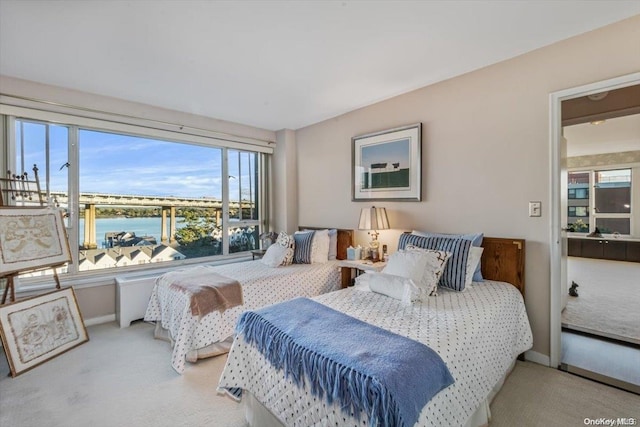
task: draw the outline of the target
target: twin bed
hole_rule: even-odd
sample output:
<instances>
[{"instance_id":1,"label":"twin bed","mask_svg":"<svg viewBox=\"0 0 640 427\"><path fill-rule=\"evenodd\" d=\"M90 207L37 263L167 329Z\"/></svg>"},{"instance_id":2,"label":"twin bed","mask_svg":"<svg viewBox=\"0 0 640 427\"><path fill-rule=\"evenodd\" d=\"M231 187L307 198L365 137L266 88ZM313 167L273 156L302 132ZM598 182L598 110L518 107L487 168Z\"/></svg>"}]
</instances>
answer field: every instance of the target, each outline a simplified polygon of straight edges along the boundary
<instances>
[{"instance_id":1,"label":"twin bed","mask_svg":"<svg viewBox=\"0 0 640 427\"><path fill-rule=\"evenodd\" d=\"M327 375L323 370L328 361L314 356L309 360L299 359L300 346L294 345L295 351L282 357L272 354L284 351L272 333L255 332L256 326L247 324L244 314L218 386L220 391L242 400L247 420L252 426L372 426L376 425L459 426L485 426L490 418L489 404L515 363L516 358L532 346L532 335L523 301L524 287L524 240L484 238L481 265L485 281L474 282L461 292L443 288L438 289L438 294L410 304L376 292L365 292L353 287L311 298L314 302L397 335L426 345L437 353L447 367L454 381L436 394L423 406L418 407L414 423L402 413L392 420L374 417L376 402L387 403L374 396L374 405L353 403L354 396L363 395L365 400L378 392L354 386L354 370L339 363L329 384L315 377ZM338 327L325 332L319 347L330 348L328 359L342 360L331 343L332 337L343 333ZM274 313L274 307L256 311L265 317ZM369 352L356 352L355 358L368 357ZM295 372L300 363L305 364L302 374ZM316 315L300 323L315 321ZM261 336L267 336L264 343L257 342ZM306 343L308 338L303 335L300 341Z\"/></svg>"},{"instance_id":2,"label":"twin bed","mask_svg":"<svg viewBox=\"0 0 640 427\"><path fill-rule=\"evenodd\" d=\"M324 263L304 264L295 264L277 267L270 267L264 264L260 260L222 265L213 267L205 266L188 268L168 273L158 278L151 295L144 319L156 323L155 337L169 341L173 344L171 365L179 373L183 373L187 362L194 362L198 359L214 356L228 352L231 346L235 325L242 312L298 297L312 297L339 289L341 285L340 269L337 264L342 259L346 259L346 251L353 241L353 231L337 229L337 237L336 260L330 260ZM172 287L177 281L200 280L208 271L237 280L242 288L243 303L223 310L216 310L204 315L193 314L191 307L191 294Z\"/></svg>"}]
</instances>

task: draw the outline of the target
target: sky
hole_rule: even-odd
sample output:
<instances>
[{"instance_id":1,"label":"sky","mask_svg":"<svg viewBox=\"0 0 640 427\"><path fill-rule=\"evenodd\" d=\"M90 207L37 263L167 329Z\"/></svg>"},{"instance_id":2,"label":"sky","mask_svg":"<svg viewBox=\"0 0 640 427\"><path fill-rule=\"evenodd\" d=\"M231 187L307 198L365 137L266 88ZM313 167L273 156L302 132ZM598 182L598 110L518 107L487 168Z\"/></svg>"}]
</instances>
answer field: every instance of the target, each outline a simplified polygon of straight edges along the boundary
<instances>
[{"instance_id":1,"label":"sky","mask_svg":"<svg viewBox=\"0 0 640 427\"><path fill-rule=\"evenodd\" d=\"M88 130L80 129L79 134L80 155L79 159L80 175L80 192L165 196L221 198L222 162L222 149ZM66 126L50 126L49 150L50 154L50 187L52 191L67 191L67 168L62 166L68 162L68 138L69 132ZM34 162L39 167L40 180L44 185L46 160L45 155L46 128L44 124L24 122L24 158L25 170L31 175ZM230 200L238 200L240 194L248 199L250 162L253 167L253 156L241 153L241 176L238 163L238 151L229 149L229 186ZM19 152L22 133L18 124L16 140ZM240 180L244 191L240 193Z\"/></svg>"},{"instance_id":2,"label":"sky","mask_svg":"<svg viewBox=\"0 0 640 427\"><path fill-rule=\"evenodd\" d=\"M406 138L395 141L385 141L384 143L367 145L361 148L361 166L368 167L374 163L388 163L388 167L391 167L391 163L400 163L399 168L402 169L410 167L410 138Z\"/></svg>"}]
</instances>

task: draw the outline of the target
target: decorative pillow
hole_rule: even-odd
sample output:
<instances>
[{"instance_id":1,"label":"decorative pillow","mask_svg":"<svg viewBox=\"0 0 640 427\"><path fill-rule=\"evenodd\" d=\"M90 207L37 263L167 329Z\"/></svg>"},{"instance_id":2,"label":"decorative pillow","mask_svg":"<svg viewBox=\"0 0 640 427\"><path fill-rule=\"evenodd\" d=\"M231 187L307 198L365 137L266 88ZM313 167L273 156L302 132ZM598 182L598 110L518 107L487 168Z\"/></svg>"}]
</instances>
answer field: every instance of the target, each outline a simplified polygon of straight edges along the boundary
<instances>
[{"instance_id":1,"label":"decorative pillow","mask_svg":"<svg viewBox=\"0 0 640 427\"><path fill-rule=\"evenodd\" d=\"M444 271L439 282L440 286L459 291L464 290L466 275L466 267L472 241L460 238L440 237L428 237L405 233L400 236L398 246L398 250L405 249L407 245L413 245L425 249L429 249L443 251L451 253Z\"/></svg>"},{"instance_id":2,"label":"decorative pillow","mask_svg":"<svg viewBox=\"0 0 640 427\"><path fill-rule=\"evenodd\" d=\"M374 273L371 271L365 271L364 274L361 274L355 277L354 284L353 288L357 290L370 292L371 290L369 286L369 283L370 273Z\"/></svg>"},{"instance_id":3,"label":"decorative pillow","mask_svg":"<svg viewBox=\"0 0 640 427\"><path fill-rule=\"evenodd\" d=\"M304 229L301 231L315 231L312 250L312 263L324 263L330 260L337 260L337 230L335 229L312 230L308 229ZM326 260L324 257L324 248L326 241L324 237L325 231L329 238L327 249Z\"/></svg>"},{"instance_id":4,"label":"decorative pillow","mask_svg":"<svg viewBox=\"0 0 640 427\"><path fill-rule=\"evenodd\" d=\"M279 235L276 241L276 245L282 246L282 247L286 248L286 252L281 265L290 265L293 263L294 255L295 241L293 236L289 235L283 231Z\"/></svg>"},{"instance_id":5,"label":"decorative pillow","mask_svg":"<svg viewBox=\"0 0 640 427\"><path fill-rule=\"evenodd\" d=\"M336 260L337 258L337 229L330 229L329 228L328 233L330 240L329 248L328 253L328 260Z\"/></svg>"},{"instance_id":6,"label":"decorative pillow","mask_svg":"<svg viewBox=\"0 0 640 427\"><path fill-rule=\"evenodd\" d=\"M364 284L368 284L369 289L376 293L382 294L401 301L407 305L412 303L412 301L419 299L420 291L411 279L401 276L375 272L367 272L367 274L358 276L359 282L359 286L363 287Z\"/></svg>"},{"instance_id":7,"label":"decorative pillow","mask_svg":"<svg viewBox=\"0 0 640 427\"><path fill-rule=\"evenodd\" d=\"M479 268L482 254L485 248L472 246L470 249L469 257L468 258L466 268L465 283L465 287L470 285L474 281L476 268Z\"/></svg>"},{"instance_id":8,"label":"decorative pillow","mask_svg":"<svg viewBox=\"0 0 640 427\"><path fill-rule=\"evenodd\" d=\"M392 254L382 272L389 275L404 277L413 281L416 286L420 286L423 282L422 278L427 264L427 257L422 253L415 251L406 251L402 250Z\"/></svg>"},{"instance_id":9,"label":"decorative pillow","mask_svg":"<svg viewBox=\"0 0 640 427\"><path fill-rule=\"evenodd\" d=\"M312 243L314 234L314 231L308 231L304 232L296 231L293 236L295 240L294 257L293 263L304 264L311 264Z\"/></svg>"},{"instance_id":10,"label":"decorative pillow","mask_svg":"<svg viewBox=\"0 0 640 427\"><path fill-rule=\"evenodd\" d=\"M420 248L413 245L407 245L405 251L418 251L424 254L427 260L425 268L423 272L422 278L420 283L416 283L427 295L432 296L437 295L438 284L443 273L446 267L447 262L451 254L447 252Z\"/></svg>"},{"instance_id":11,"label":"decorative pillow","mask_svg":"<svg viewBox=\"0 0 640 427\"><path fill-rule=\"evenodd\" d=\"M287 256L288 248L284 246L277 244L271 244L260 261L261 262L270 267L277 267L284 264L285 258Z\"/></svg>"},{"instance_id":12,"label":"decorative pillow","mask_svg":"<svg viewBox=\"0 0 640 427\"><path fill-rule=\"evenodd\" d=\"M311 258L311 263L326 263L328 260L328 256L330 243L329 230L326 229L322 230L315 230L312 241Z\"/></svg>"},{"instance_id":13,"label":"decorative pillow","mask_svg":"<svg viewBox=\"0 0 640 427\"><path fill-rule=\"evenodd\" d=\"M439 237L460 238L472 241L472 246L477 247L481 247L483 239L483 233L459 234L450 234L438 233L424 232L413 230L412 234L425 237ZM481 282L484 280L482 276L480 264L478 264L474 272L473 281L477 282Z\"/></svg>"}]
</instances>

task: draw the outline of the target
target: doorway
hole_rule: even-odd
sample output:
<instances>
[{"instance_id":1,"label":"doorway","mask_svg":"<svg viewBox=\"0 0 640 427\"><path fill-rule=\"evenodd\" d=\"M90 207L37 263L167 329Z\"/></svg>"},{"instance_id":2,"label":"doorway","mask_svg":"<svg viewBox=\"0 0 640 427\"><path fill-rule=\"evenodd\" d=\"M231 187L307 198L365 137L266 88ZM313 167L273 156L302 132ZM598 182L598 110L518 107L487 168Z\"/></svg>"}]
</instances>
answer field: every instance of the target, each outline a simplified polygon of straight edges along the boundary
<instances>
[{"instance_id":1,"label":"doorway","mask_svg":"<svg viewBox=\"0 0 640 427\"><path fill-rule=\"evenodd\" d=\"M595 221L602 225L620 222L621 215L615 214L613 221L603 215L599 218L594 218L595 210L589 211L584 209L593 209L593 199L591 205L573 201L573 207L569 210L568 197L568 180L567 147L563 135L563 126L594 122L640 113L639 97L632 97L632 103L622 108L615 106L615 96L593 108L593 101L602 101L610 93L627 92L640 89L640 73L553 93L550 98L552 184L551 193L552 234L551 257L551 339L550 366L568 368L563 360L570 356L576 360L576 366L569 366L571 372L636 392L640 392L640 380L635 379L635 373L640 370L640 349L620 345L605 338L595 338L589 333L594 331L562 330L563 317L561 312L569 302L567 280L570 272L576 282L575 268L589 268L590 263L597 269L609 261L579 257L568 257L570 251L576 252L576 234L569 239L567 226L579 216L583 216L581 226L590 221L586 226L589 233L595 231ZM591 355L597 363L593 365L584 360L577 360L576 356L583 359L585 355ZM613 374L608 371L598 372L603 367L618 367L619 372ZM640 236L640 227L631 225L631 233ZM632 361L626 369L620 361ZM585 188L595 191L591 181ZM626 378L639 383L634 389L634 382L625 382ZM585 240L585 248L594 242ZM573 302L579 301L579 297L573 297ZM611 231L604 236L613 237ZM585 253L591 257L588 247ZM623 237L636 237L629 234Z\"/></svg>"}]
</instances>

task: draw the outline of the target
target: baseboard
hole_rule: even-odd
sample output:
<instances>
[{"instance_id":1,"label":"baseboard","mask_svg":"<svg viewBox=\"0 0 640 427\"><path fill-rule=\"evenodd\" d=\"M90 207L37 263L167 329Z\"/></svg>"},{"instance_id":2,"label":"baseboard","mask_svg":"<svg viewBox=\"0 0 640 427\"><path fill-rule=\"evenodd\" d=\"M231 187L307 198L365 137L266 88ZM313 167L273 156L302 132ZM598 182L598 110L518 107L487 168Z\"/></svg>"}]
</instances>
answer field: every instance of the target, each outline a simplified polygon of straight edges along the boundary
<instances>
[{"instance_id":1,"label":"baseboard","mask_svg":"<svg viewBox=\"0 0 640 427\"><path fill-rule=\"evenodd\" d=\"M529 361L548 367L550 366L550 357L547 355L542 354L538 352L533 351L529 351L525 352L525 360Z\"/></svg>"},{"instance_id":2,"label":"baseboard","mask_svg":"<svg viewBox=\"0 0 640 427\"><path fill-rule=\"evenodd\" d=\"M107 323L114 322L116 321L116 315L114 314L109 314L111 315L99 316L101 317L96 317L89 319L85 319L84 322L85 326L90 326Z\"/></svg>"},{"instance_id":3,"label":"baseboard","mask_svg":"<svg viewBox=\"0 0 640 427\"><path fill-rule=\"evenodd\" d=\"M563 363L562 368L563 371L589 379L595 381L637 394L640 394L640 385L634 384L584 369Z\"/></svg>"},{"instance_id":4,"label":"baseboard","mask_svg":"<svg viewBox=\"0 0 640 427\"><path fill-rule=\"evenodd\" d=\"M627 344L635 346L640 346L640 340L633 337L625 336L609 332L602 331L580 326L577 325L567 324L563 322L562 325L562 332L576 332L581 333L597 338L601 338L606 340L610 340L623 345Z\"/></svg>"}]
</instances>

